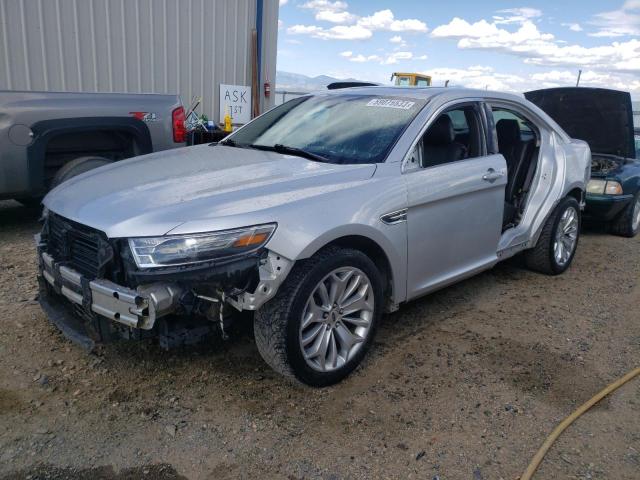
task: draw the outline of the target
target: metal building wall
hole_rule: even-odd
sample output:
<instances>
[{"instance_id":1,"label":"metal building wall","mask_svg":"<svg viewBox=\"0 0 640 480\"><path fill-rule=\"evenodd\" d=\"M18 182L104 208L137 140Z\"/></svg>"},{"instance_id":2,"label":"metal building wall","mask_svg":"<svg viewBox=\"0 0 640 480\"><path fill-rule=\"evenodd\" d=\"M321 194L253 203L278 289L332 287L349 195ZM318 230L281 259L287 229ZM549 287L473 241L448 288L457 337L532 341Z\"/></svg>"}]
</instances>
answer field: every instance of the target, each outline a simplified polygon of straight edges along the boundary
<instances>
[{"instance_id":1,"label":"metal building wall","mask_svg":"<svg viewBox=\"0 0 640 480\"><path fill-rule=\"evenodd\" d=\"M21 90L171 93L179 93L187 107L194 95L203 96L203 111L212 119L218 119L218 96L219 84L251 85L251 31L256 25L257 0L0 0L0 89ZM268 81L274 86L277 44L278 0L263 0L262 83ZM273 96L265 102L260 87L263 108L272 103Z\"/></svg>"}]
</instances>

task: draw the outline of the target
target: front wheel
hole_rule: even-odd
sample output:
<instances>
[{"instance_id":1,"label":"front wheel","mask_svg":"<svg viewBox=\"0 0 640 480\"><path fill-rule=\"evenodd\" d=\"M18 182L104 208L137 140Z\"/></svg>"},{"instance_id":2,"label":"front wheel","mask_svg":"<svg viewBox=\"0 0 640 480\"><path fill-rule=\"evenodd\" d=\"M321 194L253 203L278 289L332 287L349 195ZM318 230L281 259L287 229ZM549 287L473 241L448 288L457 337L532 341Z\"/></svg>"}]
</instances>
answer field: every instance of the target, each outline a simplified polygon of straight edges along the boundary
<instances>
[{"instance_id":1,"label":"front wheel","mask_svg":"<svg viewBox=\"0 0 640 480\"><path fill-rule=\"evenodd\" d=\"M631 238L637 235L637 234L640 229L640 192L637 192L632 201L619 216L610 226L611 232L616 235Z\"/></svg>"},{"instance_id":2,"label":"front wheel","mask_svg":"<svg viewBox=\"0 0 640 480\"><path fill-rule=\"evenodd\" d=\"M581 219L579 205L576 199L572 197L565 197L556 207L546 222L535 247L525 252L525 262L530 269L550 275L557 275L563 273L571 264L577 247L580 230Z\"/></svg>"},{"instance_id":3,"label":"front wheel","mask_svg":"<svg viewBox=\"0 0 640 480\"><path fill-rule=\"evenodd\" d=\"M255 313L254 330L257 347L264 360L276 371L286 376L293 377L305 384L317 387L327 386L339 382L358 366L372 342L381 313L383 301L383 289L379 271L371 259L358 250L335 247L329 247L294 267L275 297Z\"/></svg>"}]
</instances>

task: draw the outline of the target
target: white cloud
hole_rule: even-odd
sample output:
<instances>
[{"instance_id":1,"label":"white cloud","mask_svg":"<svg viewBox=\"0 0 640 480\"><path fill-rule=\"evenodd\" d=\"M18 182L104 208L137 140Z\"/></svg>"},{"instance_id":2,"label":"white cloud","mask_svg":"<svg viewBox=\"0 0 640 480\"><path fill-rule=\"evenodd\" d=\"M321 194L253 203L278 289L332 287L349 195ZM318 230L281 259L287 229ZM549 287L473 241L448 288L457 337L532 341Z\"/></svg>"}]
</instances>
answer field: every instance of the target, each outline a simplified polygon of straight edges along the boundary
<instances>
[{"instance_id":1,"label":"white cloud","mask_svg":"<svg viewBox=\"0 0 640 480\"><path fill-rule=\"evenodd\" d=\"M442 87L448 79L450 82L449 86L461 86L469 88L484 89L521 93L529 90L562 86L574 86L577 78L577 71L563 70L553 70L536 73L528 77L496 71L490 67L477 65L464 69L445 67L439 68L437 67L421 72L432 76L434 85ZM640 80L636 76L625 74L612 74L587 70L582 73L580 85L584 86L614 88L629 91L636 94L640 94Z\"/></svg>"},{"instance_id":2,"label":"white cloud","mask_svg":"<svg viewBox=\"0 0 640 480\"><path fill-rule=\"evenodd\" d=\"M579 32L583 31L583 30L582 26L578 23L563 23L560 25L566 27L570 30L575 32Z\"/></svg>"},{"instance_id":3,"label":"white cloud","mask_svg":"<svg viewBox=\"0 0 640 480\"><path fill-rule=\"evenodd\" d=\"M287 4L288 2L288 0L279 0L279 6L283 6Z\"/></svg>"},{"instance_id":4,"label":"white cloud","mask_svg":"<svg viewBox=\"0 0 640 480\"><path fill-rule=\"evenodd\" d=\"M310 9L315 10L320 10L339 11L348 9L348 4L343 1L317 0L310 0L300 6L302 8Z\"/></svg>"},{"instance_id":5,"label":"white cloud","mask_svg":"<svg viewBox=\"0 0 640 480\"><path fill-rule=\"evenodd\" d=\"M447 67L435 68L422 72L432 76L434 85L439 86L444 85L446 81L450 81L450 86L462 86L470 88L517 92L522 91L522 87L526 84L526 80L520 76L495 72L492 68L484 66L472 66L466 69L460 69Z\"/></svg>"},{"instance_id":6,"label":"white cloud","mask_svg":"<svg viewBox=\"0 0 640 480\"><path fill-rule=\"evenodd\" d=\"M542 16L542 11L532 8L525 7L521 8L513 8L500 10L496 13L502 14L493 17L495 24L504 24L523 23L528 20Z\"/></svg>"},{"instance_id":7,"label":"white cloud","mask_svg":"<svg viewBox=\"0 0 640 480\"><path fill-rule=\"evenodd\" d=\"M359 54L355 56L350 58L349 60L353 62L363 63L366 62L381 62L382 58L381 57L377 55L373 55L365 56L361 54Z\"/></svg>"},{"instance_id":8,"label":"white cloud","mask_svg":"<svg viewBox=\"0 0 640 480\"><path fill-rule=\"evenodd\" d=\"M491 50L518 56L524 58L525 63L549 66L572 66L587 67L594 70L640 71L640 40L633 39L626 42L614 42L608 45L592 47L584 47L580 45L568 45L555 39L552 34L541 32L535 24L528 20L521 23L515 31L499 28L496 24L481 20L472 24L456 16L449 24L439 26L433 30L432 36L438 38L449 38L458 39L458 48L463 49Z\"/></svg>"},{"instance_id":9,"label":"white cloud","mask_svg":"<svg viewBox=\"0 0 640 480\"><path fill-rule=\"evenodd\" d=\"M396 19L392 11L388 9L375 12L371 16L360 17L351 13L347 10L348 6L347 2L324 0L310 0L299 7L313 10L316 20L338 24L337 26L328 29L317 25L296 25L288 29L286 33L295 34L305 34L324 39L359 40L370 38L374 31L381 30L412 33L423 33L428 31L427 24L417 19Z\"/></svg>"},{"instance_id":10,"label":"white cloud","mask_svg":"<svg viewBox=\"0 0 640 480\"><path fill-rule=\"evenodd\" d=\"M583 71L580 78L580 86L612 88L629 91L636 93L640 93L640 81L636 76L615 74L593 71ZM537 73L531 76L531 79L540 83L543 87L548 88L564 86L574 86L577 79L577 71L559 70L552 70L552 71Z\"/></svg>"},{"instance_id":11,"label":"white cloud","mask_svg":"<svg viewBox=\"0 0 640 480\"><path fill-rule=\"evenodd\" d=\"M390 38L390 40L391 43L396 43L400 44L404 42L401 36L397 35L394 36Z\"/></svg>"},{"instance_id":12,"label":"white cloud","mask_svg":"<svg viewBox=\"0 0 640 480\"><path fill-rule=\"evenodd\" d=\"M344 11L339 12L335 11L327 10L319 10L315 15L315 19L319 21L325 21L338 24L353 23L356 17L348 12Z\"/></svg>"},{"instance_id":13,"label":"white cloud","mask_svg":"<svg viewBox=\"0 0 640 480\"><path fill-rule=\"evenodd\" d=\"M391 10L385 9L374 13L373 15L367 17L363 17L358 20L358 24L366 28L373 30L386 30L398 32L412 32L423 33L429 31L426 23L416 19L397 20Z\"/></svg>"},{"instance_id":14,"label":"white cloud","mask_svg":"<svg viewBox=\"0 0 640 480\"><path fill-rule=\"evenodd\" d=\"M412 52L400 51L389 54L383 62L383 64L388 65L395 64L402 60L409 60L413 58Z\"/></svg>"},{"instance_id":15,"label":"white cloud","mask_svg":"<svg viewBox=\"0 0 640 480\"><path fill-rule=\"evenodd\" d=\"M301 25L297 24L287 28L287 33L294 35L302 34L315 35L321 32L325 30L320 27L312 25Z\"/></svg>"},{"instance_id":16,"label":"white cloud","mask_svg":"<svg viewBox=\"0 0 640 480\"><path fill-rule=\"evenodd\" d=\"M334 26L328 29L313 25L295 25L288 28L286 33L293 35L309 35L315 38L324 39L351 40L362 40L370 38L373 33L369 30L356 25L347 26L343 25Z\"/></svg>"},{"instance_id":17,"label":"white cloud","mask_svg":"<svg viewBox=\"0 0 640 480\"><path fill-rule=\"evenodd\" d=\"M283 21L279 19L278 22L278 30L280 30L283 26L284 25Z\"/></svg>"},{"instance_id":18,"label":"white cloud","mask_svg":"<svg viewBox=\"0 0 640 480\"><path fill-rule=\"evenodd\" d=\"M593 19L590 23L599 29L595 32L588 34L594 37L611 37L634 36L640 36L640 0L628 0L617 10L604 12L594 15Z\"/></svg>"},{"instance_id":19,"label":"white cloud","mask_svg":"<svg viewBox=\"0 0 640 480\"><path fill-rule=\"evenodd\" d=\"M356 21L357 17L347 11L348 5L346 2L341 1L319 0L311 0L299 6L302 8L312 10L314 11L316 20L339 24L350 24Z\"/></svg>"},{"instance_id":20,"label":"white cloud","mask_svg":"<svg viewBox=\"0 0 640 480\"><path fill-rule=\"evenodd\" d=\"M359 63L372 62L378 63L381 65L392 65L404 60L426 60L428 55L415 56L411 51L399 51L381 55L375 54L371 55L355 54L351 51L343 51L339 55L353 62Z\"/></svg>"}]
</instances>

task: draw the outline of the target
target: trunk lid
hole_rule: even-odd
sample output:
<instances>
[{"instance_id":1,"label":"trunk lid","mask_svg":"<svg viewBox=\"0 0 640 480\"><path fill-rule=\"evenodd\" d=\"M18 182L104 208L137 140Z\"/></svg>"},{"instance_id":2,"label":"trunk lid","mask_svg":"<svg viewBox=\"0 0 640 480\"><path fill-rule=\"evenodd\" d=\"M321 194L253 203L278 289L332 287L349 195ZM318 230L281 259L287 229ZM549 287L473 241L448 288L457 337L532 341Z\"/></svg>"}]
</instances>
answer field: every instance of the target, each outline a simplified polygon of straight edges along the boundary
<instances>
[{"instance_id":1,"label":"trunk lid","mask_svg":"<svg viewBox=\"0 0 640 480\"><path fill-rule=\"evenodd\" d=\"M567 87L561 88L542 89L525 93L525 97L544 111L554 120L573 138L587 141L593 153L611 155L626 158L636 158L634 140L633 112L631 98L629 92L598 88Z\"/></svg>"}]
</instances>

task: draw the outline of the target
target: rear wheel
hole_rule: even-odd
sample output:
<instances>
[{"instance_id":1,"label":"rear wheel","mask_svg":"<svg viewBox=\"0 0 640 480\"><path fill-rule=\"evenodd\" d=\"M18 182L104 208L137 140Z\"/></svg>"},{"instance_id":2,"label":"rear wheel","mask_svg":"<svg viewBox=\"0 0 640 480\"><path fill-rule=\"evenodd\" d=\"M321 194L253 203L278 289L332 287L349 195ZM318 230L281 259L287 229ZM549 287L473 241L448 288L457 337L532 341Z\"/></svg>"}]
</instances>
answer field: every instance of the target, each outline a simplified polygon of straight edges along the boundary
<instances>
[{"instance_id":1,"label":"rear wheel","mask_svg":"<svg viewBox=\"0 0 640 480\"><path fill-rule=\"evenodd\" d=\"M373 339L382 308L383 292L380 274L374 263L362 252L346 248L330 247L294 267L275 297L256 312L254 324L255 337L259 352L270 366L283 375L293 377L306 384L318 387L330 385L339 382L356 368L366 353Z\"/></svg>"},{"instance_id":2,"label":"rear wheel","mask_svg":"<svg viewBox=\"0 0 640 480\"><path fill-rule=\"evenodd\" d=\"M546 222L535 247L525 253L525 262L530 269L550 275L562 274L570 265L574 257L578 242L581 221L579 205L576 199L572 197L566 197L559 203Z\"/></svg>"},{"instance_id":3,"label":"rear wheel","mask_svg":"<svg viewBox=\"0 0 640 480\"><path fill-rule=\"evenodd\" d=\"M640 192L637 192L632 201L625 209L615 221L611 223L610 227L612 234L630 238L635 236L640 229Z\"/></svg>"},{"instance_id":4,"label":"rear wheel","mask_svg":"<svg viewBox=\"0 0 640 480\"><path fill-rule=\"evenodd\" d=\"M91 156L77 158L66 163L57 171L51 183L51 188L54 188L69 179L80 174L99 167L112 163L112 160L103 157Z\"/></svg>"}]
</instances>

